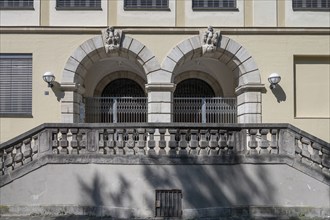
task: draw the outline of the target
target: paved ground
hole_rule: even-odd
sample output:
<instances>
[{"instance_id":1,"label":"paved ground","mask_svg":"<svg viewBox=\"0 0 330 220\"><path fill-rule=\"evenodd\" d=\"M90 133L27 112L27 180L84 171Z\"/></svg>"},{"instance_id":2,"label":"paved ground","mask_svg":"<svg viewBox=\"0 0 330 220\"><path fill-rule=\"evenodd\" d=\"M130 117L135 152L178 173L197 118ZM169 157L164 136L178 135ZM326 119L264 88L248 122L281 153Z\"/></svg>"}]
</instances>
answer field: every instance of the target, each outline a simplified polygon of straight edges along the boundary
<instances>
[{"instance_id":1,"label":"paved ground","mask_svg":"<svg viewBox=\"0 0 330 220\"><path fill-rule=\"evenodd\" d=\"M80 216L60 216L56 217L52 216L10 216L12 217L6 216L0 216L0 220L119 220L109 217L100 217ZM258 218L248 218L230 217L226 218L220 217L218 218L203 218L200 220L330 220L330 218L312 218L300 217L302 218L295 217L279 218L275 217L264 218L266 217ZM179 219L172 218L159 218L155 219L146 219L149 220L177 220ZM199 220L197 219L190 219L193 220Z\"/></svg>"}]
</instances>

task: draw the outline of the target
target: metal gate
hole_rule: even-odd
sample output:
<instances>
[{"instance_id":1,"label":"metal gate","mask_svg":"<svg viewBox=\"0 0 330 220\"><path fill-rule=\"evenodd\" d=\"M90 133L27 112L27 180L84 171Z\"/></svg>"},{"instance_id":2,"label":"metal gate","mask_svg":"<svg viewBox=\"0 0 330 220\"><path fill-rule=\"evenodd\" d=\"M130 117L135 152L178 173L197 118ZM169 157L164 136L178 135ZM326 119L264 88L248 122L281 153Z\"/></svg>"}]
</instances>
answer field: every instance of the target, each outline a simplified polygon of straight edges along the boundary
<instances>
[{"instance_id":1,"label":"metal gate","mask_svg":"<svg viewBox=\"0 0 330 220\"><path fill-rule=\"evenodd\" d=\"M174 189L170 190L156 190L155 207L155 217L181 217L182 215L182 191L177 189Z\"/></svg>"},{"instance_id":2,"label":"metal gate","mask_svg":"<svg viewBox=\"0 0 330 220\"><path fill-rule=\"evenodd\" d=\"M85 98L85 123L119 123L142 122L147 122L147 97L91 97L89 98Z\"/></svg>"},{"instance_id":3,"label":"metal gate","mask_svg":"<svg viewBox=\"0 0 330 220\"><path fill-rule=\"evenodd\" d=\"M237 121L236 98L223 98L218 97L214 98L174 98L173 106L174 112L173 122L181 122L204 123L236 123Z\"/></svg>"}]
</instances>

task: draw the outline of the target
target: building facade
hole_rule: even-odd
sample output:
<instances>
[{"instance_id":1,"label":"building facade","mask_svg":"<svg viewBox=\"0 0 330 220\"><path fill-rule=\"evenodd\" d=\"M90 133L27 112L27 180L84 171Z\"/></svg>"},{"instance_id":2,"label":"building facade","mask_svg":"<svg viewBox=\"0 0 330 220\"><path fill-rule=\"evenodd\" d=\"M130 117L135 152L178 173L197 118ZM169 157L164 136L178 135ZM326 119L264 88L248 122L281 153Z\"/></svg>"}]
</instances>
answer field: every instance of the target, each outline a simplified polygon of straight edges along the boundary
<instances>
[{"instance_id":1,"label":"building facade","mask_svg":"<svg viewBox=\"0 0 330 220\"><path fill-rule=\"evenodd\" d=\"M11 139L44 123L65 123L72 124L87 123L113 126L125 123L141 124L176 123L180 126L188 123L192 126L229 126L233 124L261 126L265 123L286 123L291 124L318 139L328 147L330 139L330 0L184 0L78 0L0 0L0 143L9 143ZM275 85L270 85L269 78L273 72L280 76L280 82ZM274 176L280 167L265 169ZM185 168L181 167L176 174L169 172L173 176L182 174ZM267 135L270 139L273 132L263 134L261 129L257 136ZM327 192L327 183L319 187L322 192ZM260 205L268 199L264 198L253 201ZM142 172L138 162L134 168L138 174ZM322 205L311 202L306 204L317 207ZM280 199L270 205L279 202L281 206L286 202ZM151 216L148 210L139 216ZM296 198L292 204L297 206L300 198ZM48 84L44 82L43 75L45 80L54 77ZM198 166L194 172L203 174ZM3 173L7 164L3 158ZM218 166L215 172L224 173ZM74 138L75 131L71 131L70 138ZM6 152L2 156L18 153ZM283 196L288 192L284 190L279 195ZM210 200L209 208L216 201ZM212 162L205 162L207 166L212 166ZM149 171L155 174L154 166ZM169 129L166 136L172 136ZM68 168L76 172L74 166ZM56 166L53 171L60 172ZM91 172L93 168L84 168ZM9 185L4 179L5 187ZM9 198L8 205L13 203ZM66 199L61 198L59 204ZM321 201L329 202L327 198ZM135 172L128 169L128 173Z\"/></svg>"}]
</instances>

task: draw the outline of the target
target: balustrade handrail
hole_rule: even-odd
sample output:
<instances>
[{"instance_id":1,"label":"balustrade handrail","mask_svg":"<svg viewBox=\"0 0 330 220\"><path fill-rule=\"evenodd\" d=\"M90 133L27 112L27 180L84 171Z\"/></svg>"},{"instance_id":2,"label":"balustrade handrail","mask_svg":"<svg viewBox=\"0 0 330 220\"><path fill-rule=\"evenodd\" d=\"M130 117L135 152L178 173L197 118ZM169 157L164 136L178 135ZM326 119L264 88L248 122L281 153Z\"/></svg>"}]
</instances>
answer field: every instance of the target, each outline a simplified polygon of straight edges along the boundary
<instances>
[{"instance_id":1,"label":"balustrade handrail","mask_svg":"<svg viewBox=\"0 0 330 220\"><path fill-rule=\"evenodd\" d=\"M34 135L45 129L49 129L53 128L57 129L64 128L83 128L98 129L102 128L111 129L119 128L123 129L127 128L131 128L135 129L140 128L161 128L194 129L215 129L226 130L230 129L234 130L249 129L287 129L293 132L298 134L302 137L308 138L314 142L324 146L330 150L330 143L327 142L292 125L288 123L233 123L229 124L215 123L208 123L204 124L198 123L115 123L117 124L111 123L44 123L23 133L11 139L0 144L0 149L5 149L5 148L22 141L25 139Z\"/></svg>"},{"instance_id":2,"label":"balustrade handrail","mask_svg":"<svg viewBox=\"0 0 330 220\"><path fill-rule=\"evenodd\" d=\"M97 158L115 158L128 158L127 163L132 164L129 159L131 155L162 158L201 158L205 157L209 158L208 163L213 164L213 157L217 161L226 160L232 163L243 161L247 163L256 162L263 162L265 158L272 162L286 163L299 169L330 185L330 144L303 131L289 124L222 124L212 123L206 124L184 123L120 123L116 124L74 123L49 123L43 124L0 145L0 186L12 182L12 172L26 165L30 169L36 169L38 158L45 157L49 159L56 159L52 163L62 162L58 158L75 160L76 156L82 157L80 161L89 162L89 158L83 155L93 155ZM21 171L17 171L18 175L23 175Z\"/></svg>"}]
</instances>

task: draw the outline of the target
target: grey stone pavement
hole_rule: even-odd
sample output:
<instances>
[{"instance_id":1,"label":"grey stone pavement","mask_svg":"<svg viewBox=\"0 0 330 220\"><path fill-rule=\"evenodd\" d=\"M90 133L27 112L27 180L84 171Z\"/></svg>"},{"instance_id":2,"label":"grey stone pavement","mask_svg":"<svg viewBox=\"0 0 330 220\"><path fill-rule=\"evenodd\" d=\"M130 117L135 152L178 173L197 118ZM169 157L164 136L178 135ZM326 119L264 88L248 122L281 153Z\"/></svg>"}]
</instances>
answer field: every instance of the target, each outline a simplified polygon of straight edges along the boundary
<instances>
[{"instance_id":1,"label":"grey stone pavement","mask_svg":"<svg viewBox=\"0 0 330 220\"><path fill-rule=\"evenodd\" d=\"M71 215L73 216L0 216L0 220L120 220L120 219L108 217L102 217L80 216L75 216ZM216 218L199 218L202 220L330 220L330 218L317 218L297 217L289 217L285 218L271 217L266 218L266 217L251 218L241 217L220 217ZM171 218L148 218L147 220L183 220L185 219ZM198 220L198 218L194 218L192 219L188 219L191 220Z\"/></svg>"}]
</instances>

